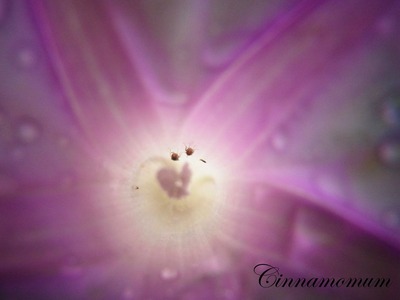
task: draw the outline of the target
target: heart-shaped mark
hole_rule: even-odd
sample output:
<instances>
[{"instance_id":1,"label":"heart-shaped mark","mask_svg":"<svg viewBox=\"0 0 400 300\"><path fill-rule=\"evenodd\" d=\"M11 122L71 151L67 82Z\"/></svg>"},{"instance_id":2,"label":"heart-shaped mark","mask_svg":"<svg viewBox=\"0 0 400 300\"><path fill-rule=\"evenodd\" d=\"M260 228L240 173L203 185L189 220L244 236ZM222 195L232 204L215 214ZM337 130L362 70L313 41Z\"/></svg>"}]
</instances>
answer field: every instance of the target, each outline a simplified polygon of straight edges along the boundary
<instances>
[{"instance_id":1,"label":"heart-shaped mark","mask_svg":"<svg viewBox=\"0 0 400 300\"><path fill-rule=\"evenodd\" d=\"M160 169L157 173L157 178L159 182L161 187L166 191L169 197L175 198L179 199L189 194L187 190L191 177L191 172L187 163L186 162L181 171L182 172L178 172L172 168L164 168Z\"/></svg>"}]
</instances>

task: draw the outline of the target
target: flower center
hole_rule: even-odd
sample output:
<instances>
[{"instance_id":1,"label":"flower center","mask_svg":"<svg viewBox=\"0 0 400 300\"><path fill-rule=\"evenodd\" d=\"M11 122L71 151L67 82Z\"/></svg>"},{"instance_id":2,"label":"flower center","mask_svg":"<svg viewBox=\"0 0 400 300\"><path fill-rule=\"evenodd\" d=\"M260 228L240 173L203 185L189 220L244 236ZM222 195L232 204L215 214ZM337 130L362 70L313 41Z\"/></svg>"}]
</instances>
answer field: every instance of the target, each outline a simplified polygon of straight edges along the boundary
<instances>
[{"instance_id":1,"label":"flower center","mask_svg":"<svg viewBox=\"0 0 400 300\"><path fill-rule=\"evenodd\" d=\"M121 216L118 222L113 222L108 225L119 234L111 235L110 239L117 245L126 245L133 257L140 257L139 261L146 270L150 267L149 261L155 269L159 264L180 266L190 265L207 257L213 252L214 242L220 240L221 234L230 228L230 215L234 208L231 204L235 201L237 186L233 184L231 176L237 173L229 167L229 163L224 157L206 150L180 156L178 160L173 160L166 150L161 156L158 149L169 148L162 143L154 148L150 148L135 155L117 155L121 158L118 165L124 168L108 166L113 172L115 179L112 190L118 203L115 208Z\"/></svg>"},{"instance_id":2,"label":"flower center","mask_svg":"<svg viewBox=\"0 0 400 300\"><path fill-rule=\"evenodd\" d=\"M172 234L185 235L194 230L206 230L211 224L218 208L219 204L216 181L209 166L197 159L190 157L182 159L178 161L173 161L164 157L150 157L140 166L137 178L135 183L139 189L131 191L134 193L133 198L137 205L135 211L142 220L147 219L141 224L146 224L146 232L152 231L152 237L157 236L161 236L164 238Z\"/></svg>"}]
</instances>

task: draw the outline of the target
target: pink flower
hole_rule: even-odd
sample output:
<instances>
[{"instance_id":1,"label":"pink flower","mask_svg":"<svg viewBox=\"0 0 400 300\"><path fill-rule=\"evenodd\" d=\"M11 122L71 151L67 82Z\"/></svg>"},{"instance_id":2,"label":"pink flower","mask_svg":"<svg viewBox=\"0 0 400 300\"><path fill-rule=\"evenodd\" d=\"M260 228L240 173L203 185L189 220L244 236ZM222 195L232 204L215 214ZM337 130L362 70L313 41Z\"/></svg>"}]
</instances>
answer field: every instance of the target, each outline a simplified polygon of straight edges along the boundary
<instances>
[{"instance_id":1,"label":"pink flower","mask_svg":"<svg viewBox=\"0 0 400 300\"><path fill-rule=\"evenodd\" d=\"M1 73L0 90L0 254L0 296L27 299L258 299L292 297L393 297L398 293L399 217L399 160L400 142L398 60L400 7L396 1L259 1L250 4L246 1L44 1L14 2L2 0L0 4ZM287 277L390 277L392 288L263 288L254 269L257 264L272 266Z\"/></svg>"}]
</instances>

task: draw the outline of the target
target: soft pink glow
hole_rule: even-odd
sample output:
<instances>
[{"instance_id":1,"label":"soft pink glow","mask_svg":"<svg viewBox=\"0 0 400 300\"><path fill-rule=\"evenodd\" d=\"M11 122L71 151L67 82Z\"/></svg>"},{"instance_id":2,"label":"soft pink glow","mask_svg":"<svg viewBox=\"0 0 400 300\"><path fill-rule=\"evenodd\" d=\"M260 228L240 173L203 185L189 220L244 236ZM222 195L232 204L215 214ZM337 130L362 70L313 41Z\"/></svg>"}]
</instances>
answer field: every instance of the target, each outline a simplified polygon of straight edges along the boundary
<instances>
[{"instance_id":1,"label":"soft pink glow","mask_svg":"<svg viewBox=\"0 0 400 300\"><path fill-rule=\"evenodd\" d=\"M5 280L0 286L10 298L30 298L115 299L242 299L298 297L394 297L399 289L365 291L355 290L264 290L258 284L252 268L259 263L269 263L297 276L385 276L398 283L399 226L398 151L398 92L399 8L396 1L352 0L347 2L306 0L302 1L227 1L61 1L45 0L25 2L0 1L0 66L0 254L0 274ZM171 151L181 155L178 161L171 160ZM188 145L196 150L192 155L185 155Z\"/></svg>"}]
</instances>

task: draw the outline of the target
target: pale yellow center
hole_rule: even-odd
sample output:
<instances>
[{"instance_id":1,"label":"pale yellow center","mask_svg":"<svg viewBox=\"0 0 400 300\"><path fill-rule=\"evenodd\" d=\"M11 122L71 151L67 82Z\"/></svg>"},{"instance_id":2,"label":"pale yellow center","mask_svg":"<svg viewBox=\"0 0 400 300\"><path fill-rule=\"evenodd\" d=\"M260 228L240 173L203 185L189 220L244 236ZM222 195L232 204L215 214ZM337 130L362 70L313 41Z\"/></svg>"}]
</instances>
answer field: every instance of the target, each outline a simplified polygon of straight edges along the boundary
<instances>
[{"instance_id":1,"label":"pale yellow center","mask_svg":"<svg viewBox=\"0 0 400 300\"><path fill-rule=\"evenodd\" d=\"M200 230L204 231L212 225L214 218L218 211L219 204L216 178L212 175L212 169L205 163L197 159L190 159L191 157L183 160L173 161L164 157L151 157L142 163L138 171L135 183L138 188L132 190L137 207L136 213L146 219L144 223L146 227L146 231L151 231L152 236L160 236L164 237L177 234L181 236L188 234L194 230Z\"/></svg>"}]
</instances>

